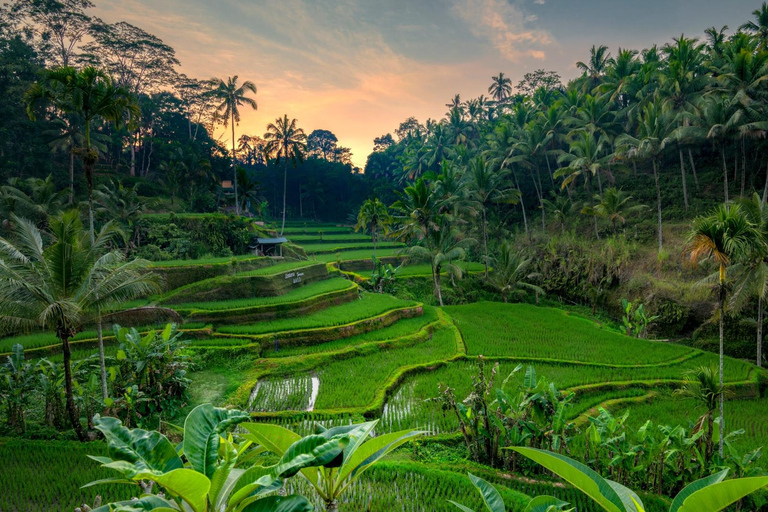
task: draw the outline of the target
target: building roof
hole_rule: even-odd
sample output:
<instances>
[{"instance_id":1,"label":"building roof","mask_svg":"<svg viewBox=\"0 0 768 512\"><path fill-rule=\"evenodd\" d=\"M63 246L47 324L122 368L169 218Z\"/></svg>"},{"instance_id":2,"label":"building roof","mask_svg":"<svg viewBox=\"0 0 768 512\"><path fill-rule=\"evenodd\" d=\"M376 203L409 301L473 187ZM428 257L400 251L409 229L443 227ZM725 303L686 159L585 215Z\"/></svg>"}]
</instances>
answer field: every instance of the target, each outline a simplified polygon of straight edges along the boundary
<instances>
[{"instance_id":1,"label":"building roof","mask_svg":"<svg viewBox=\"0 0 768 512\"><path fill-rule=\"evenodd\" d=\"M288 242L287 238L281 237L277 237L279 238L257 238L257 242L260 244L279 244Z\"/></svg>"}]
</instances>

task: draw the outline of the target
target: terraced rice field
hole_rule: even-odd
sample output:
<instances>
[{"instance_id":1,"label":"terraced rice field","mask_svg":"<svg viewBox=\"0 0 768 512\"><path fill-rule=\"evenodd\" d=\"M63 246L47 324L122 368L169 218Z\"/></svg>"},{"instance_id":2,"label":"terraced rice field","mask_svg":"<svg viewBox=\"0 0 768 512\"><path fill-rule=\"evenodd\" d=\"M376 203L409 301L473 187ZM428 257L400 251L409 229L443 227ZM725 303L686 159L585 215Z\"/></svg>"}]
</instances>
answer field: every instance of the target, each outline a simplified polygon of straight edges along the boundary
<instances>
[{"instance_id":1,"label":"terraced rice field","mask_svg":"<svg viewBox=\"0 0 768 512\"><path fill-rule=\"evenodd\" d=\"M287 318L242 325L223 326L217 330L222 333L252 335L278 332L339 326L374 317L396 309L415 306L416 302L399 299L386 295L363 293L362 299L296 318Z\"/></svg>"},{"instance_id":2,"label":"terraced rice field","mask_svg":"<svg viewBox=\"0 0 768 512\"><path fill-rule=\"evenodd\" d=\"M347 243L341 242L325 242L305 245L303 247L308 254L316 254L341 252L349 250L366 249L371 249L371 253L372 255L373 245L370 241L368 242ZM401 248L405 247L403 244L395 242L382 242L377 244L377 254L379 248L382 249Z\"/></svg>"}]
</instances>

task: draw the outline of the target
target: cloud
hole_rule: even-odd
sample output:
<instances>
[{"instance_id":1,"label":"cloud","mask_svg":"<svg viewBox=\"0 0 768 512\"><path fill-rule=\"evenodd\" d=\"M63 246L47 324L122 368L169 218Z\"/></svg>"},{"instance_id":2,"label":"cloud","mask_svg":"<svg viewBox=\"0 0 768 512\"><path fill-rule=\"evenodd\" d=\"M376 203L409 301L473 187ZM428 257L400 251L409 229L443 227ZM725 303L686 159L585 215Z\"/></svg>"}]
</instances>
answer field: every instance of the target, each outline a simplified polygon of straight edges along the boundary
<instances>
[{"instance_id":1,"label":"cloud","mask_svg":"<svg viewBox=\"0 0 768 512\"><path fill-rule=\"evenodd\" d=\"M544 5L546 2L546 0L534 0L534 3L538 5Z\"/></svg>"},{"instance_id":2,"label":"cloud","mask_svg":"<svg viewBox=\"0 0 768 512\"><path fill-rule=\"evenodd\" d=\"M553 42L552 37L545 31L528 28L528 24L537 18L527 16L515 5L504 0L458 0L453 7L454 13L466 22L472 32L476 37L489 39L498 52L509 61L517 62L526 57L537 59L547 58L544 48Z\"/></svg>"}]
</instances>

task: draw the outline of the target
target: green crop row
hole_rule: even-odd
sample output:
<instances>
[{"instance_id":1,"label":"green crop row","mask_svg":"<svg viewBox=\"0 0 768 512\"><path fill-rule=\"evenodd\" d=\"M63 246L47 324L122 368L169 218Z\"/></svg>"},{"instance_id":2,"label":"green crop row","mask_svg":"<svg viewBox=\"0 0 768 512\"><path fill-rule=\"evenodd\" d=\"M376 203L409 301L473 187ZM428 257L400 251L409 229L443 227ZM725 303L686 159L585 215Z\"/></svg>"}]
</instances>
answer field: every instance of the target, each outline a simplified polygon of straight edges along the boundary
<instances>
[{"instance_id":1,"label":"green crop row","mask_svg":"<svg viewBox=\"0 0 768 512\"><path fill-rule=\"evenodd\" d=\"M234 261L241 263L257 261L262 261L269 262L271 258L249 254L244 255L217 257L212 257L196 259L182 260L174 260L158 261L152 262L151 268L186 267L200 266L217 265L230 265Z\"/></svg>"},{"instance_id":2,"label":"green crop row","mask_svg":"<svg viewBox=\"0 0 768 512\"><path fill-rule=\"evenodd\" d=\"M306 354L337 351L348 347L371 342L379 342L401 338L411 334L417 333L429 325L438 321L437 310L429 306L423 306L423 315L402 319L386 327L349 337L318 344L281 348L277 351L272 347L266 347L262 353L264 357L276 358L296 356Z\"/></svg>"},{"instance_id":3,"label":"green crop row","mask_svg":"<svg viewBox=\"0 0 768 512\"><path fill-rule=\"evenodd\" d=\"M401 267L398 271L396 275L399 278L417 276L431 276L431 266L428 264L416 264L412 265L406 265ZM484 271L484 267L482 264L474 262L461 262L457 264L465 273L476 272L480 272Z\"/></svg>"},{"instance_id":4,"label":"green crop row","mask_svg":"<svg viewBox=\"0 0 768 512\"><path fill-rule=\"evenodd\" d=\"M287 318L244 325L222 326L218 332L230 334L242 334L253 335L339 326L374 317L396 309L410 307L417 305L412 301L405 300L381 294L364 293L361 299L330 308L311 314L294 318Z\"/></svg>"},{"instance_id":5,"label":"green crop row","mask_svg":"<svg viewBox=\"0 0 768 512\"><path fill-rule=\"evenodd\" d=\"M364 260L371 261L373 254L373 247L366 249L348 250L318 254L313 254L311 258L328 263L339 261L349 261ZM392 257L403 253L403 248L382 248L377 246L376 252L377 258Z\"/></svg>"},{"instance_id":6,"label":"green crop row","mask_svg":"<svg viewBox=\"0 0 768 512\"><path fill-rule=\"evenodd\" d=\"M371 243L371 238L365 234L347 232L342 234L328 234L324 233L322 237L316 232L308 232L308 234L294 234L290 236L291 242L304 246L306 244L341 242L358 242Z\"/></svg>"},{"instance_id":7,"label":"green crop row","mask_svg":"<svg viewBox=\"0 0 768 512\"><path fill-rule=\"evenodd\" d=\"M304 248L308 254L329 254L338 252L367 249L370 249L372 254L373 246L372 242L345 243L340 243L335 242L331 243L318 243L305 246ZM382 242L376 244L377 250L377 255L379 249L405 248L404 244L396 242Z\"/></svg>"},{"instance_id":8,"label":"green crop row","mask_svg":"<svg viewBox=\"0 0 768 512\"><path fill-rule=\"evenodd\" d=\"M607 329L589 320L552 308L546 308L525 304L508 304L488 302L467 305L446 307L446 311L454 318L466 341L468 354L481 354L487 357L505 356L543 358L623 365L663 363L692 355L690 348L669 343L635 339Z\"/></svg>"}]
</instances>

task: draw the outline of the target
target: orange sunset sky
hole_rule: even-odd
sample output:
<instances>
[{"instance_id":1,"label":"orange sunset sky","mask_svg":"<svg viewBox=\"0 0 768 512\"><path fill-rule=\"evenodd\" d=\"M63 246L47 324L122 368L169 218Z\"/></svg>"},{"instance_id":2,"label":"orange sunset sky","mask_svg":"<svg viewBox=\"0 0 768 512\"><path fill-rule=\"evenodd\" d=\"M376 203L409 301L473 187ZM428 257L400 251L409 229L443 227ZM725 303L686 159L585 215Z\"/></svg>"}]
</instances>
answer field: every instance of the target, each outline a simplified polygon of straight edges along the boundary
<instances>
[{"instance_id":1,"label":"orange sunset sky","mask_svg":"<svg viewBox=\"0 0 768 512\"><path fill-rule=\"evenodd\" d=\"M736 29L758 5L757 1L611 0L283 0L279 1L219 0L97 0L93 12L107 22L126 21L158 36L176 49L183 73L200 79L233 75L257 83L259 111L245 111L237 134L262 135L268 122L285 113L296 118L307 133L320 128L334 131L341 145L352 148L354 164L363 167L376 136L392 132L404 118L415 116L421 121L444 116L446 103L458 92L464 100L486 93L491 76L503 71L516 83L524 73L540 68L558 71L565 80L576 76L575 61L586 60L591 44L608 44L615 53L618 46L642 49L654 43L662 44L681 34L700 35L707 26L727 24ZM221 140L230 145L228 134L221 133Z\"/></svg>"}]
</instances>

